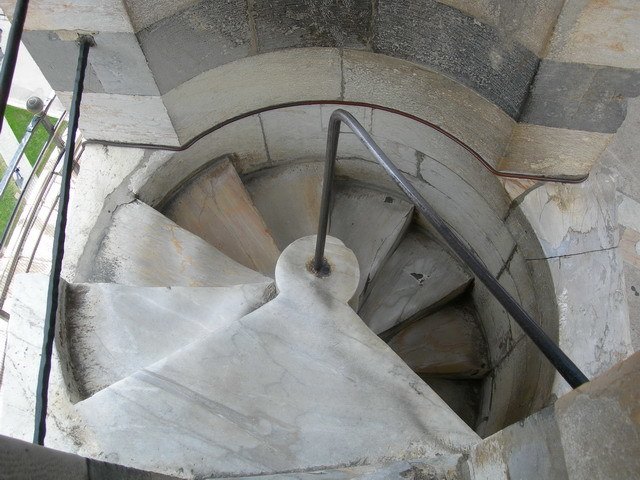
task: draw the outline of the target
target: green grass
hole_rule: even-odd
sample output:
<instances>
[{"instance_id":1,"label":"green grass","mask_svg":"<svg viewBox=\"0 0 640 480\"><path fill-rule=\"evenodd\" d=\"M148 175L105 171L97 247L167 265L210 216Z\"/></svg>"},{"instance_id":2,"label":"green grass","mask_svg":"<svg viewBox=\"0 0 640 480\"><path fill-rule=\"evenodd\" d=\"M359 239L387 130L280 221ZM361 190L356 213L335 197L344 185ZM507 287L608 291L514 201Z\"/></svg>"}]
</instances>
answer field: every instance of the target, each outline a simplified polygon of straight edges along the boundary
<instances>
[{"instance_id":1,"label":"green grass","mask_svg":"<svg viewBox=\"0 0 640 480\"><path fill-rule=\"evenodd\" d=\"M5 228L13 210L17 202L17 197L19 193L18 187L12 178L9 182L5 191L0 198L0 236ZM0 156L0 177L6 169L6 164Z\"/></svg>"},{"instance_id":2,"label":"green grass","mask_svg":"<svg viewBox=\"0 0 640 480\"><path fill-rule=\"evenodd\" d=\"M28 125L33 117L31 113L23 109L9 105L6 106L5 117L14 134L19 143L26 131ZM40 152L48 138L48 134L45 128L40 123L34 131L30 141L25 150L25 154L30 164L34 165ZM48 116L49 121L54 125L58 119Z\"/></svg>"}]
</instances>

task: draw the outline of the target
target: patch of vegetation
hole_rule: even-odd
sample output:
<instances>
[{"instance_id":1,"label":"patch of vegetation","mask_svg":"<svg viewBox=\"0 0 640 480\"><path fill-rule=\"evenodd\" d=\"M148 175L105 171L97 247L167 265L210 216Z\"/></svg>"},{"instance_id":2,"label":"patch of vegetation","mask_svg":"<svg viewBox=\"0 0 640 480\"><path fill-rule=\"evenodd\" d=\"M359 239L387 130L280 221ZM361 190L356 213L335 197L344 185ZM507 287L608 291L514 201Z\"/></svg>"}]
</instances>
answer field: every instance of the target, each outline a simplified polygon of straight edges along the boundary
<instances>
[{"instance_id":1,"label":"patch of vegetation","mask_svg":"<svg viewBox=\"0 0 640 480\"><path fill-rule=\"evenodd\" d=\"M33 116L34 115L24 109L9 105L6 106L5 117L16 138L19 142L22 138ZM32 167L35 163L39 154L48 138L48 132L40 123L34 131L30 141L25 150L25 154ZM55 126L57 119L53 117L47 116L50 122Z\"/></svg>"}]
</instances>

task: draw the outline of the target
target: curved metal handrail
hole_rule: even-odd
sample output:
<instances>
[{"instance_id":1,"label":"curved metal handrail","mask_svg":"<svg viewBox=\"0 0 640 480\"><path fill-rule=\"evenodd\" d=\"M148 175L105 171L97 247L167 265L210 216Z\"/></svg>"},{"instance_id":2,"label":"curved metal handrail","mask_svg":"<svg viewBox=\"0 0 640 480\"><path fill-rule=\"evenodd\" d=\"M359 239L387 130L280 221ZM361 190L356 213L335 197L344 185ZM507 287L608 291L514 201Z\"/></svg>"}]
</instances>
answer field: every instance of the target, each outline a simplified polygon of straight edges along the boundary
<instances>
[{"instance_id":1,"label":"curved metal handrail","mask_svg":"<svg viewBox=\"0 0 640 480\"><path fill-rule=\"evenodd\" d=\"M354 133L415 206L420 213L442 237L449 246L470 269L500 303L570 385L575 388L589 381L585 375L542 329L531 316L511 295L490 272L473 250L465 244L391 161L357 120L348 112L338 108L332 113L329 122L322 196L316 248L311 268L318 276L330 274L324 254L330 211L330 204L340 129L342 122Z\"/></svg>"}]
</instances>

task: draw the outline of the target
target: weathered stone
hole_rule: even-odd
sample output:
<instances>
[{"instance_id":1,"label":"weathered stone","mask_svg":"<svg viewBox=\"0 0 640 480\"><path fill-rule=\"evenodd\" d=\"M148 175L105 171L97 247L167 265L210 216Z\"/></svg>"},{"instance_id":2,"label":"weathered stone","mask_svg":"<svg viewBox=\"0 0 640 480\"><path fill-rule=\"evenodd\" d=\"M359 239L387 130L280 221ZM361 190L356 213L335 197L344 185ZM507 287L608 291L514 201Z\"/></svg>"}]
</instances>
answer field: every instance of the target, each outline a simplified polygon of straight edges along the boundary
<instances>
[{"instance_id":1,"label":"weathered stone","mask_svg":"<svg viewBox=\"0 0 640 480\"><path fill-rule=\"evenodd\" d=\"M130 19L135 31L137 32L163 19L171 16L200 1L201 0L124 0Z\"/></svg>"},{"instance_id":2,"label":"weathered stone","mask_svg":"<svg viewBox=\"0 0 640 480\"><path fill-rule=\"evenodd\" d=\"M534 174L567 176L571 178L584 178L588 173L612 139L612 134L580 131L521 123L515 126L511 140L498 165L501 171L518 173L529 172Z\"/></svg>"},{"instance_id":3,"label":"weathered stone","mask_svg":"<svg viewBox=\"0 0 640 480\"><path fill-rule=\"evenodd\" d=\"M515 40L537 55L542 56L558 16L565 2L560 0L436 0L442 3L452 6L474 17L478 20L489 25L495 26L499 35L509 40Z\"/></svg>"},{"instance_id":4,"label":"weathered stone","mask_svg":"<svg viewBox=\"0 0 640 480\"><path fill-rule=\"evenodd\" d=\"M120 206L114 212L112 222L103 239L94 261L93 271L87 278L88 282L116 283L139 286L225 286L249 283L263 283L268 278L235 262L203 240L180 227L164 216L150 207L138 201Z\"/></svg>"},{"instance_id":5,"label":"weathered stone","mask_svg":"<svg viewBox=\"0 0 640 480\"><path fill-rule=\"evenodd\" d=\"M581 0L566 2L558 21L548 49L548 58L560 61L628 68L640 68L640 38L637 34L640 28L640 5L634 0L610 0L604 1Z\"/></svg>"},{"instance_id":6,"label":"weathered stone","mask_svg":"<svg viewBox=\"0 0 640 480\"><path fill-rule=\"evenodd\" d=\"M528 88L535 74L538 63L537 56L517 43L506 41L493 27L486 25L454 8L435 2L424 2L412 0L380 0L378 4L373 45L375 51L415 62L442 73L469 87L498 106L516 120L528 93Z\"/></svg>"},{"instance_id":7,"label":"weathered stone","mask_svg":"<svg viewBox=\"0 0 640 480\"><path fill-rule=\"evenodd\" d=\"M633 70L602 66L558 62L544 59L540 64L531 93L528 98L520 120L525 123L588 132L615 133L624 121L627 111L627 98L640 96L640 70Z\"/></svg>"},{"instance_id":8,"label":"weathered stone","mask_svg":"<svg viewBox=\"0 0 640 480\"><path fill-rule=\"evenodd\" d=\"M560 309L559 327L559 345L565 352L589 378L593 378L623 359L631 353L627 305L624 299L623 263L620 253L616 248L602 251L591 252L546 260L549 264L556 290L556 301ZM553 392L560 395L568 391L570 386L557 374Z\"/></svg>"},{"instance_id":9,"label":"weathered stone","mask_svg":"<svg viewBox=\"0 0 640 480\"><path fill-rule=\"evenodd\" d=\"M470 284L472 279L468 272L442 247L434 241L417 232L411 232L405 236L374 278L367 292L367 298L358 312L365 322L374 332L379 334L423 312L436 304L442 305L464 291Z\"/></svg>"},{"instance_id":10,"label":"weathered stone","mask_svg":"<svg viewBox=\"0 0 640 480\"><path fill-rule=\"evenodd\" d=\"M159 95L156 83L134 34L127 32L118 33L102 32L94 36L96 45L90 49L89 62L84 85L85 93L105 93L148 96ZM60 37L60 33L53 31L25 31L22 38L26 46L53 89L68 92L73 91L78 53L78 44L75 38Z\"/></svg>"},{"instance_id":11,"label":"weathered stone","mask_svg":"<svg viewBox=\"0 0 640 480\"><path fill-rule=\"evenodd\" d=\"M159 362L102 391L77 406L97 439L91 453L101 458L117 454L120 463L170 474L213 476L262 474L350 465L364 458L371 463L461 453L480 440L357 316L346 303L358 286L358 268L355 255L334 238L328 238L326 256L333 269L329 277L319 278L305 268L314 248L315 237L300 239L284 251L275 270L279 295L265 306Z\"/></svg>"},{"instance_id":12,"label":"weathered stone","mask_svg":"<svg viewBox=\"0 0 640 480\"><path fill-rule=\"evenodd\" d=\"M335 2L331 0L306 0L295 2L284 0L252 0L250 4L250 14L255 22L258 50L264 52L293 47L321 47L366 48L370 41L373 10L372 3L368 0L348 0L344 2Z\"/></svg>"},{"instance_id":13,"label":"weathered stone","mask_svg":"<svg viewBox=\"0 0 640 480\"><path fill-rule=\"evenodd\" d=\"M163 98L179 137L183 142L195 136L211 126L252 110L293 101L339 99L341 94L341 64L339 52L334 49L310 48L275 52L242 59L203 73L166 93Z\"/></svg>"},{"instance_id":14,"label":"weathered stone","mask_svg":"<svg viewBox=\"0 0 640 480\"><path fill-rule=\"evenodd\" d=\"M640 353L615 366L604 375L561 397L555 404L508 428L482 441L472 450L469 460L471 477L478 480L505 480L511 478L569 479L596 478L634 478L640 469L640 430L638 426L637 409Z\"/></svg>"},{"instance_id":15,"label":"weathered stone","mask_svg":"<svg viewBox=\"0 0 640 480\"><path fill-rule=\"evenodd\" d=\"M412 370L422 375L432 375L450 378L482 378L490 368L484 337L472 309L463 306L448 306L435 313L414 321L391 338L388 342L389 346L403 359Z\"/></svg>"},{"instance_id":16,"label":"weathered stone","mask_svg":"<svg viewBox=\"0 0 640 480\"><path fill-rule=\"evenodd\" d=\"M62 478L69 480L109 480L115 478L126 480L168 480L176 478L154 473L123 467L116 464L103 462L70 454L53 449L42 447L29 442L24 442L10 437L0 436L0 463L3 469L3 477L8 479L31 478L37 478L41 480L58 480Z\"/></svg>"},{"instance_id":17,"label":"weathered stone","mask_svg":"<svg viewBox=\"0 0 640 480\"><path fill-rule=\"evenodd\" d=\"M158 96L126 95L99 93L84 93L82 100L82 114L79 121L79 126L85 139L94 139L118 142L149 143L155 145L170 145L175 146L179 144L178 139L162 99ZM69 107L71 103L71 92L62 92L57 95L64 106Z\"/></svg>"},{"instance_id":18,"label":"weathered stone","mask_svg":"<svg viewBox=\"0 0 640 480\"><path fill-rule=\"evenodd\" d=\"M147 366L158 361L194 341L222 327L227 323L235 321L259 307L268 299L270 283L226 287L170 287L134 287L112 284L71 284L66 287L58 325L59 331L56 337L59 352L64 364L68 391L73 401L79 401Z\"/></svg>"},{"instance_id":19,"label":"weathered stone","mask_svg":"<svg viewBox=\"0 0 640 480\"><path fill-rule=\"evenodd\" d=\"M64 40L60 38L58 33L54 31L24 31L22 40L52 88L59 91L72 91L75 75L78 53L78 44L72 40ZM88 93L104 93L104 88L90 62L85 73L84 91Z\"/></svg>"},{"instance_id":20,"label":"weathered stone","mask_svg":"<svg viewBox=\"0 0 640 480\"><path fill-rule=\"evenodd\" d=\"M514 121L498 107L472 90L452 80L444 75L425 69L405 61L363 51L345 50L343 54L344 100L361 101L396 109L433 123L454 135L472 147L490 163L495 166L509 140Z\"/></svg>"},{"instance_id":21,"label":"weathered stone","mask_svg":"<svg viewBox=\"0 0 640 480\"><path fill-rule=\"evenodd\" d=\"M206 170L197 174L194 178L181 188L163 209L164 214L180 226L203 239L240 264L269 276L273 275L277 259L280 253L263 219L253 203L234 168L227 159L214 164Z\"/></svg>"},{"instance_id":22,"label":"weathered stone","mask_svg":"<svg viewBox=\"0 0 640 480\"><path fill-rule=\"evenodd\" d=\"M615 203L615 183L608 174L595 174L583 183L575 185L554 183L548 183L528 193L518 206L526 215L544 251L544 257L556 257L612 248L619 244L619 236Z\"/></svg>"},{"instance_id":23,"label":"weathered stone","mask_svg":"<svg viewBox=\"0 0 640 480\"><path fill-rule=\"evenodd\" d=\"M184 151L164 153L160 158L144 163L131 180L131 189L141 200L150 205L162 205L172 193L186 180L213 160L228 157L240 175L247 174L268 164L268 159L263 135L259 117L255 115L235 122L231 125L223 127L206 136Z\"/></svg>"},{"instance_id":24,"label":"weathered stone","mask_svg":"<svg viewBox=\"0 0 640 480\"><path fill-rule=\"evenodd\" d=\"M438 131L404 116L395 114L374 108L372 115L372 132L375 140L383 138L407 147L417 164L417 172L414 176L432 184L437 184L454 189L458 193L472 198L470 204L486 203L499 217L507 213L509 201L498 186L499 180L474 157L461 146ZM393 162L397 158L390 156Z\"/></svg>"},{"instance_id":25,"label":"weathered stone","mask_svg":"<svg viewBox=\"0 0 640 480\"><path fill-rule=\"evenodd\" d=\"M290 244L300 238L317 232L320 207L322 180L322 167L321 163L313 164L304 163L264 170L245 178L245 186L249 192L256 206L270 229L278 247L283 250Z\"/></svg>"},{"instance_id":26,"label":"weathered stone","mask_svg":"<svg viewBox=\"0 0 640 480\"><path fill-rule=\"evenodd\" d=\"M141 31L137 35L150 67L154 74L158 87L163 94L202 73L227 63L248 56L250 46L250 36L245 1L237 0L228 0L213 2L205 0L190 6L149 26Z\"/></svg>"},{"instance_id":27,"label":"weathered stone","mask_svg":"<svg viewBox=\"0 0 640 480\"><path fill-rule=\"evenodd\" d=\"M84 0L71 4L65 0L41 0L33 2L29 9L25 24L25 30L47 30L97 32L131 32L132 29L124 3L119 0ZM15 7L16 0L1 0L0 6L6 15L12 18Z\"/></svg>"}]
</instances>

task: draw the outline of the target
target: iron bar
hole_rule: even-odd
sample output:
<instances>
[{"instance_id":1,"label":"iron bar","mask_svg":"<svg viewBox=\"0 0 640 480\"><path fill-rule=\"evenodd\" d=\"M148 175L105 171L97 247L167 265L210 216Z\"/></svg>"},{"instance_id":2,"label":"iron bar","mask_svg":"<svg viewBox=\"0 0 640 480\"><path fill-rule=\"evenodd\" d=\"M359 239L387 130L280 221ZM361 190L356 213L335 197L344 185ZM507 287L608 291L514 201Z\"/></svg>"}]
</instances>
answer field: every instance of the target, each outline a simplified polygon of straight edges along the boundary
<instances>
[{"instance_id":1,"label":"iron bar","mask_svg":"<svg viewBox=\"0 0 640 480\"><path fill-rule=\"evenodd\" d=\"M0 71L0 120L3 120L15 69L23 31L27 13L29 0L18 0L15 7L10 30L7 42L6 52L3 61L2 68ZM0 121L0 132L4 122Z\"/></svg>"},{"instance_id":2,"label":"iron bar","mask_svg":"<svg viewBox=\"0 0 640 480\"><path fill-rule=\"evenodd\" d=\"M89 36L80 36L79 41L79 53L69 118L68 133L64 158L61 175L61 186L53 247L52 266L48 290L47 306L45 319L43 344L36 396L36 413L34 435L34 442L43 446L46 433L46 422L49 381L59 297L59 291L64 250L65 232L75 146L75 137L77 132L84 81L90 47L94 44L93 38Z\"/></svg>"},{"instance_id":3,"label":"iron bar","mask_svg":"<svg viewBox=\"0 0 640 480\"><path fill-rule=\"evenodd\" d=\"M322 200L315 253L312 266L316 272L320 272L324 264L324 248L328 231L329 213L334 170L341 124L347 125L411 201L420 213L442 237L449 246L488 289L542 352L573 389L589 381L589 380L571 360L553 341L534 320L489 271L474 251L463 242L460 238L427 202L391 161L354 117L346 110L336 109L330 117L326 154L325 173L323 184Z\"/></svg>"},{"instance_id":4,"label":"iron bar","mask_svg":"<svg viewBox=\"0 0 640 480\"><path fill-rule=\"evenodd\" d=\"M6 224L0 239L0 256L2 256L2 252L6 245L7 240L13 228L23 201L32 183L37 176L36 174L42 165L50 159L44 157L51 144L54 140L58 144L59 137L58 132L63 124L66 113L63 113L57 122L52 133L42 148L34 165L21 190L15 206ZM61 157L64 150L64 141L59 155L57 162Z\"/></svg>"}]
</instances>

